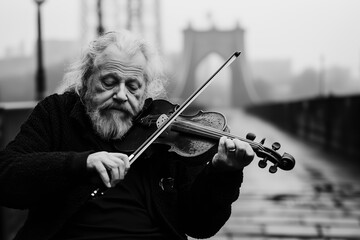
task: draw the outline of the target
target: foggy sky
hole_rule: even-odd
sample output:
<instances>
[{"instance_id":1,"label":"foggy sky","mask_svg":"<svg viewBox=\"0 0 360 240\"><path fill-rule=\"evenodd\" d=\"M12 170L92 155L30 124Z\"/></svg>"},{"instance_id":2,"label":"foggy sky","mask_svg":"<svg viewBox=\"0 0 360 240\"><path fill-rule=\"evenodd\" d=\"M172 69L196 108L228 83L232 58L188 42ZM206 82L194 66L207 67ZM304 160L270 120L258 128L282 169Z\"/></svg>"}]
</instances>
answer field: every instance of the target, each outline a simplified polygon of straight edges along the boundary
<instances>
[{"instance_id":1,"label":"foggy sky","mask_svg":"<svg viewBox=\"0 0 360 240\"><path fill-rule=\"evenodd\" d=\"M321 61L327 66L337 65L350 69L353 76L358 77L360 66L360 29L357 25L360 20L360 1L354 0L166 0L162 0L162 19L164 52L180 52L182 47L182 30L186 28L190 22L195 29L205 29L210 27L210 22L219 28L231 29L238 23L245 29L246 56L250 60L275 59L291 59L294 72L301 71L307 67L320 68ZM0 45L0 57L4 56L6 49L23 47L24 51L28 52L33 49L36 33L36 8L33 0L13 0L9 1L1 0L0 5L0 28L1 32ZM67 39L75 40L79 38L79 0L47 0L43 6L43 35L45 39Z\"/></svg>"}]
</instances>

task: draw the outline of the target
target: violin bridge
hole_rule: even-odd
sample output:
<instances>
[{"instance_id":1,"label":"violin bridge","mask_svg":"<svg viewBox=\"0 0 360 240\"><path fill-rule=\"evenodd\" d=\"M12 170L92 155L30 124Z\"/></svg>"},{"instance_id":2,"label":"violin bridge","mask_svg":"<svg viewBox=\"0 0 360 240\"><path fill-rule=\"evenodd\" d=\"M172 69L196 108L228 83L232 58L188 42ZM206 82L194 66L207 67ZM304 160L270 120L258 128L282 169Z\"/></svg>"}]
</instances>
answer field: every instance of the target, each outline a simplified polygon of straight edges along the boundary
<instances>
[{"instance_id":1,"label":"violin bridge","mask_svg":"<svg viewBox=\"0 0 360 240\"><path fill-rule=\"evenodd\" d=\"M168 117L166 114L161 114L156 121L156 125L158 129L159 128L167 121Z\"/></svg>"}]
</instances>

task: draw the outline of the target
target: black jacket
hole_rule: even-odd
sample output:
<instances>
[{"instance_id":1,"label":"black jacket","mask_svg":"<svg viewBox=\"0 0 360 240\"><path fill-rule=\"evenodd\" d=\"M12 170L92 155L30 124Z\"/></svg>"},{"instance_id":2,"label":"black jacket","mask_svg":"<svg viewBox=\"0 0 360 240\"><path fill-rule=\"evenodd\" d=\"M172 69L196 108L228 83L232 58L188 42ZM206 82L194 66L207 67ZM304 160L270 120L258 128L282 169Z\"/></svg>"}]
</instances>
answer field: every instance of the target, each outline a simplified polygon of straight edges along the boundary
<instances>
[{"instance_id":1,"label":"black jacket","mask_svg":"<svg viewBox=\"0 0 360 240\"><path fill-rule=\"evenodd\" d=\"M78 96L74 93L66 93L61 95L51 95L37 105L17 136L0 154L0 204L7 207L29 210L28 217L24 225L17 235L16 239L40 240L45 239L50 239L79 208L83 203L89 199L92 192L99 187L97 181L93 181L93 175L86 170L86 161L89 154L98 151L116 151L113 144L102 140L94 134L90 121ZM230 173L222 174L213 171L211 164L206 164L196 167L183 162L173 153L169 153L161 147L152 154L145 154L147 161L153 161L152 167L149 171L151 200L153 199L156 218L159 222L160 227L173 236L173 239L186 239L186 235L198 238L205 238L210 237L218 231L228 219L231 213L231 203L238 198L239 190L242 180L242 171L235 171ZM176 181L173 189L164 189L159 186L161 179L172 177ZM207 158L211 159L212 155L208 154Z\"/></svg>"}]
</instances>

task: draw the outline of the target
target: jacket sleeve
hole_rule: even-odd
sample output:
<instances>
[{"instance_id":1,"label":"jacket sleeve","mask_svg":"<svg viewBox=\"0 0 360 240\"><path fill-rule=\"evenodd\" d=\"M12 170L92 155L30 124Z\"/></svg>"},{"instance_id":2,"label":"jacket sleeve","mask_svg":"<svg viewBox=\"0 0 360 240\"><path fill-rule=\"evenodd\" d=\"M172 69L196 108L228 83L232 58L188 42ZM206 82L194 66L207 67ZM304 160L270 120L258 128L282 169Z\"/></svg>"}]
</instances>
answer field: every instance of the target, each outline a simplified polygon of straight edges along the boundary
<instances>
[{"instance_id":1,"label":"jacket sleeve","mask_svg":"<svg viewBox=\"0 0 360 240\"><path fill-rule=\"evenodd\" d=\"M229 218L231 214L231 205L239 196L239 191L243 178L243 170L237 170L226 172L218 172L214 170L212 164L209 162L197 176L194 182L190 186L187 193L185 195L186 209L184 213L183 219L186 219L185 223L186 233L195 238L208 238L216 234Z\"/></svg>"},{"instance_id":2,"label":"jacket sleeve","mask_svg":"<svg viewBox=\"0 0 360 240\"><path fill-rule=\"evenodd\" d=\"M82 178L86 173L86 159L90 152L57 152L53 145L54 134L53 133L54 122L51 121L51 114L59 114L55 112L49 112L48 106L50 101L46 99L37 105L27 120L21 127L20 131L13 141L3 150L0 153L0 205L13 208L28 208L33 205L39 204L44 201L50 196L55 196L61 194L61 192L75 182Z\"/></svg>"}]
</instances>

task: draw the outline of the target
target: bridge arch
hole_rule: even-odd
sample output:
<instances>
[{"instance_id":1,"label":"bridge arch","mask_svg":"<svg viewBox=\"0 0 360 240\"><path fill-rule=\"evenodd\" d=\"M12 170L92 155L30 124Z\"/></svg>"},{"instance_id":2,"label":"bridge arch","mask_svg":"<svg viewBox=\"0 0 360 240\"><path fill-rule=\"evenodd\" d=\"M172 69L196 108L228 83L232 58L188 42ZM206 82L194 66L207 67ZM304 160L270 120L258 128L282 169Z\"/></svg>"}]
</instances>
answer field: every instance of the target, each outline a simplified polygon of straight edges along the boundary
<instances>
[{"instance_id":1,"label":"bridge arch","mask_svg":"<svg viewBox=\"0 0 360 240\"><path fill-rule=\"evenodd\" d=\"M226 68L218 74L217 78L212 83L198 98L195 102L202 106L208 105L214 107L223 107L230 106L232 102L231 83L232 74L231 69ZM195 89L199 88L209 76L209 69L216 69L223 64L226 60L221 56L217 53L213 52L205 56L199 63L195 69L195 75L194 79L195 83Z\"/></svg>"},{"instance_id":2,"label":"bridge arch","mask_svg":"<svg viewBox=\"0 0 360 240\"><path fill-rule=\"evenodd\" d=\"M238 26L232 30L219 30L214 28L204 31L195 30L190 26L184 30L184 65L183 72L185 81L183 81L183 85L179 87L179 95L181 99L185 99L193 93L196 89L195 78L196 80L196 70L200 63L210 54L216 54L226 60L236 51L244 51L244 30ZM250 82L249 73L246 64L245 54L243 52L239 58L229 66L231 73L231 98L230 102L231 106L236 106L240 107L248 105L256 101L256 95L252 83ZM222 65L220 64L216 68L209 70L209 77ZM217 79L214 81L221 81L221 79ZM207 79L202 80L206 81Z\"/></svg>"}]
</instances>

